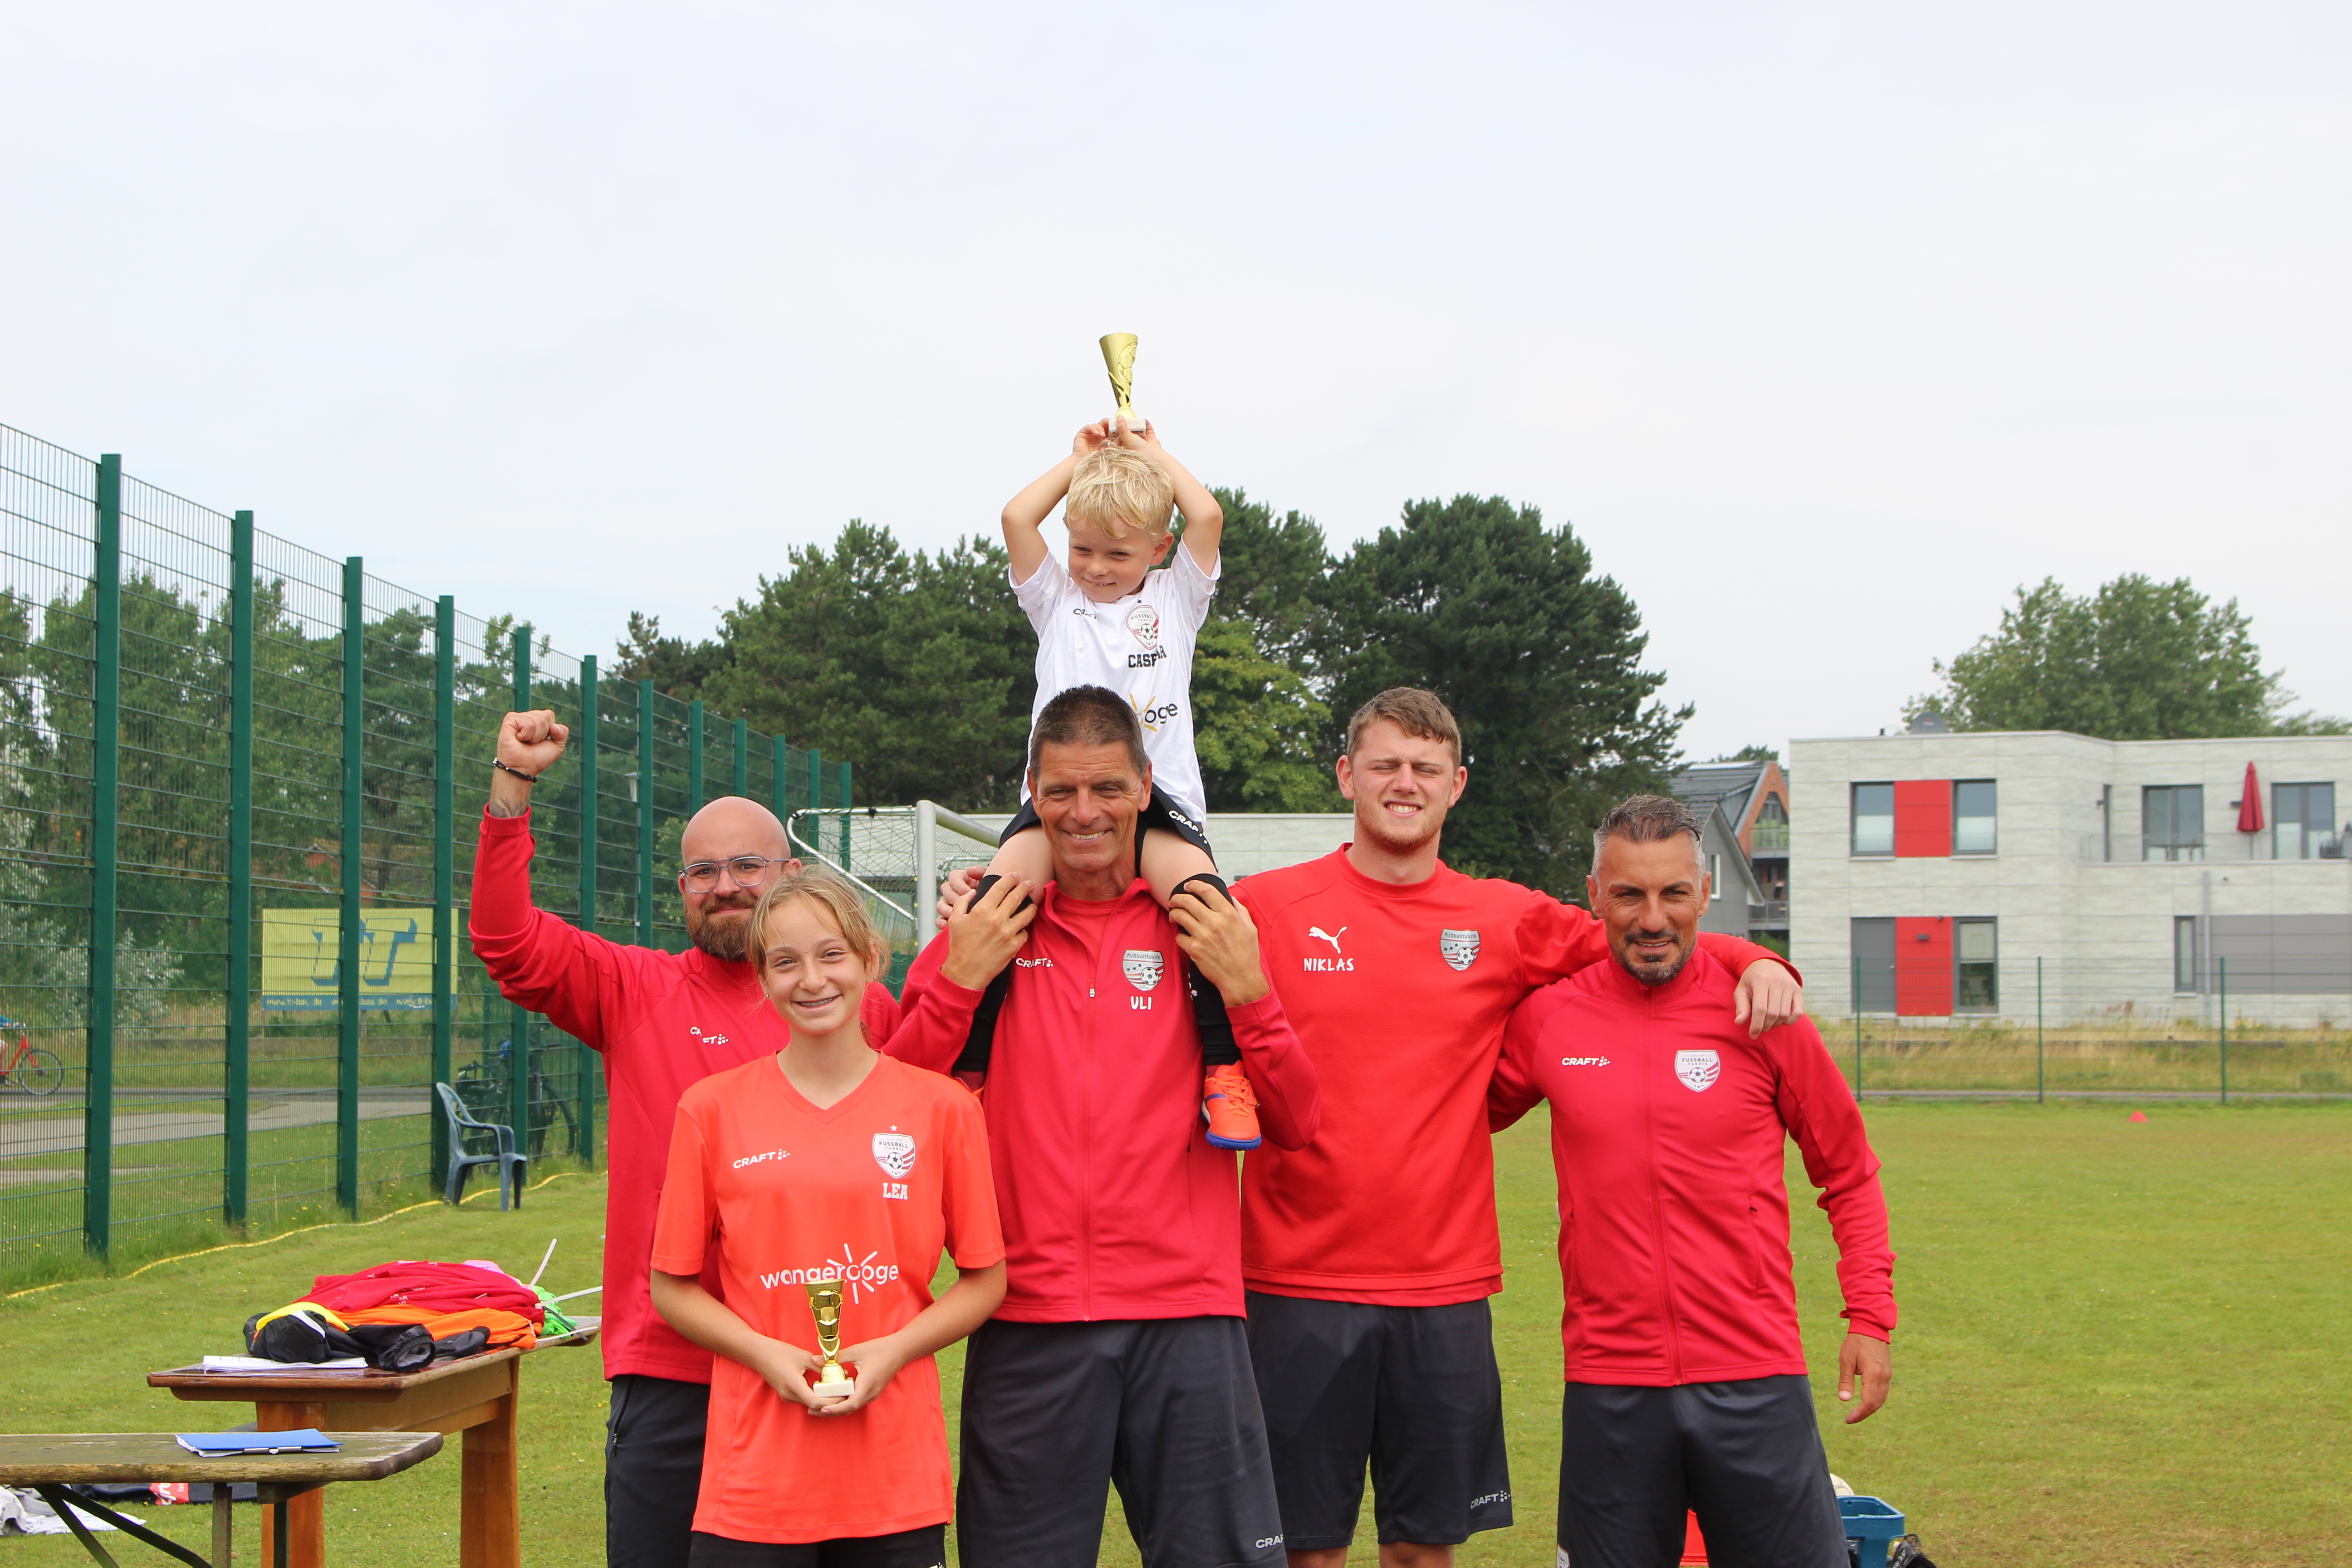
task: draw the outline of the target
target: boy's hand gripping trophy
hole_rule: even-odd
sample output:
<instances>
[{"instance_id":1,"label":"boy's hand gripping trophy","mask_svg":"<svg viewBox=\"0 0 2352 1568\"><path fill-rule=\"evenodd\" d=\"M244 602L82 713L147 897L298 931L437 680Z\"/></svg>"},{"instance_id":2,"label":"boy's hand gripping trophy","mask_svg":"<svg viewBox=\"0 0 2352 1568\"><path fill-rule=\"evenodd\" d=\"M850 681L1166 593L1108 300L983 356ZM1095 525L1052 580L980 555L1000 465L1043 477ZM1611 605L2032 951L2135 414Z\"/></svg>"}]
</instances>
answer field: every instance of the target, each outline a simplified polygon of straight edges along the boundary
<instances>
[{"instance_id":1,"label":"boy's hand gripping trophy","mask_svg":"<svg viewBox=\"0 0 2352 1568\"><path fill-rule=\"evenodd\" d=\"M840 1321L844 1289L838 1280L804 1285L814 1319L822 1360L814 1391L818 1396L849 1398L856 1393L856 1384L846 1376L837 1359L840 1343Z\"/></svg>"},{"instance_id":2,"label":"boy's hand gripping trophy","mask_svg":"<svg viewBox=\"0 0 2352 1568\"><path fill-rule=\"evenodd\" d=\"M1138 337L1131 333L1110 333L1101 338L1100 343L1116 401L1117 416L1125 421L1129 429L1140 433L1145 423L1131 406L1131 385L1134 362L1138 346Z\"/></svg>"}]
</instances>

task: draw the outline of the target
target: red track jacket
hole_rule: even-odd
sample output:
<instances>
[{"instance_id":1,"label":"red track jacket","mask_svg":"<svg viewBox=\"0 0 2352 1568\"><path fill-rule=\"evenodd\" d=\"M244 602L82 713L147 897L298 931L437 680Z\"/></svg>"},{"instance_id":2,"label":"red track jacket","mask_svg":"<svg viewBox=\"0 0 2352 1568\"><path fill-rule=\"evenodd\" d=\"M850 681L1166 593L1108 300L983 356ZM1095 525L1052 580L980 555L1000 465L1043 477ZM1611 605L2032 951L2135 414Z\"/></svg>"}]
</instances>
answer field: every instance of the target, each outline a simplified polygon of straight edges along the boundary
<instances>
[{"instance_id":1,"label":"red track jacket","mask_svg":"<svg viewBox=\"0 0 2352 1568\"><path fill-rule=\"evenodd\" d=\"M1846 1317L1853 1331L1886 1340L1895 1325L1886 1207L1858 1106L1812 1024L1803 1018L1753 1039L1731 1021L1736 976L1702 948L1671 983L1647 987L1612 960L1533 994L1514 1014L1490 1091L1490 1121L1497 1131L1549 1099L1559 1196L1567 1381L1590 1384L1665 1386L1804 1373L1792 1276L1784 1146L1794 1136L1835 1235Z\"/></svg>"},{"instance_id":2,"label":"red track jacket","mask_svg":"<svg viewBox=\"0 0 2352 1568\"><path fill-rule=\"evenodd\" d=\"M984 1108L1008 1261L1007 1293L996 1317L1034 1322L1244 1315L1236 1156L1207 1142L1201 1110L1200 1047L1175 928L1139 879L1110 905L1080 903L1075 922L1051 883L1015 966L993 1046ZM1316 1074L1273 995L1230 1012L1269 1142L1301 1148L1314 1136L1319 1110ZM904 1014L886 1049L890 1056L944 1073L961 1053L980 994L941 978L949 943L941 937L915 960L903 989Z\"/></svg>"},{"instance_id":3,"label":"red track jacket","mask_svg":"<svg viewBox=\"0 0 2352 1568\"><path fill-rule=\"evenodd\" d=\"M609 1173L601 1339L606 1377L633 1373L709 1384L712 1356L678 1335L652 1309L647 1280L652 1240L678 1101L684 1089L703 1078L783 1048L790 1032L761 992L749 963L721 963L695 949L677 953L618 944L583 931L530 903L530 863L533 848L528 816L499 818L485 813L478 843L469 924L474 950L508 1000L545 1014L560 1027L603 1054L610 1103L607 1156ZM882 1046L898 1016L897 1004L884 985L867 987L862 1015L869 1042ZM714 1251L701 1276L705 1289L724 1295Z\"/></svg>"}]
</instances>

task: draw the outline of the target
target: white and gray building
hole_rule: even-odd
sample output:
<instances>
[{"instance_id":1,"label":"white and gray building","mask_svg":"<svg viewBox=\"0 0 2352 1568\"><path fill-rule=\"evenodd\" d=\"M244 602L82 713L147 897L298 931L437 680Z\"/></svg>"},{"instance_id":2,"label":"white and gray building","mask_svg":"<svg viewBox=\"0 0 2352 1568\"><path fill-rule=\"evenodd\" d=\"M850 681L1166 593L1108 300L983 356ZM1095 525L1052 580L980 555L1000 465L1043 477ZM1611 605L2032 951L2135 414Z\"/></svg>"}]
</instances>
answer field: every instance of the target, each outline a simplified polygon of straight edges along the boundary
<instances>
[{"instance_id":1,"label":"white and gray building","mask_svg":"<svg viewBox=\"0 0 2352 1568\"><path fill-rule=\"evenodd\" d=\"M2288 1025L2345 1024L2352 1008L2352 736L2112 742L2059 731L1954 733L1939 730L1874 737L1795 741L1790 750L1790 949L1818 1010L1939 1023L1978 1017L2059 1022L2094 1019L2210 1026L2226 994L2230 1019Z\"/></svg>"}]
</instances>

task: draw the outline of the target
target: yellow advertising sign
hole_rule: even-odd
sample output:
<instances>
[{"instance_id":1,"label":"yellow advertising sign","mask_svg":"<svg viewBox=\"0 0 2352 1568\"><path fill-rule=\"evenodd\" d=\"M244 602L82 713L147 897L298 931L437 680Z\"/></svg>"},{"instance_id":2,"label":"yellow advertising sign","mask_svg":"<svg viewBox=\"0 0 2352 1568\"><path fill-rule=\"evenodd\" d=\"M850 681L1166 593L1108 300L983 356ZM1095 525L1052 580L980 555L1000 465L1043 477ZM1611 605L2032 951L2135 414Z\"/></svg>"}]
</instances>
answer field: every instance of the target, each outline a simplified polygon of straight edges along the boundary
<instances>
[{"instance_id":1,"label":"yellow advertising sign","mask_svg":"<svg viewBox=\"0 0 2352 1568\"><path fill-rule=\"evenodd\" d=\"M269 1010L336 1010L339 1005L339 912L334 910L304 909L263 910L262 1006ZM429 908L365 908L359 937L358 986L362 1009L425 1009L431 1006L435 911Z\"/></svg>"}]
</instances>

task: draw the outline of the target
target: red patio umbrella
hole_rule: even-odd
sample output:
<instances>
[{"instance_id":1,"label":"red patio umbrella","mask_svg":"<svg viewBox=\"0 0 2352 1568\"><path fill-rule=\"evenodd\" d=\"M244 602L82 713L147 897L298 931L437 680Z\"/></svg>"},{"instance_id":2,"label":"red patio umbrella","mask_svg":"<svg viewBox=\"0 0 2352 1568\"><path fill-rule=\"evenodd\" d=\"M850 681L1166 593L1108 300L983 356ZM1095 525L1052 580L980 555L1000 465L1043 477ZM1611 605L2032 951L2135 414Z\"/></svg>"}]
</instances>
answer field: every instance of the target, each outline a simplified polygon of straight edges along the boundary
<instances>
[{"instance_id":1,"label":"red patio umbrella","mask_svg":"<svg viewBox=\"0 0 2352 1568\"><path fill-rule=\"evenodd\" d=\"M2260 787L2255 764L2250 761L2247 766L2240 805L2237 830L2242 833L2258 833L2263 829L2264 822L2260 797Z\"/></svg>"}]
</instances>

